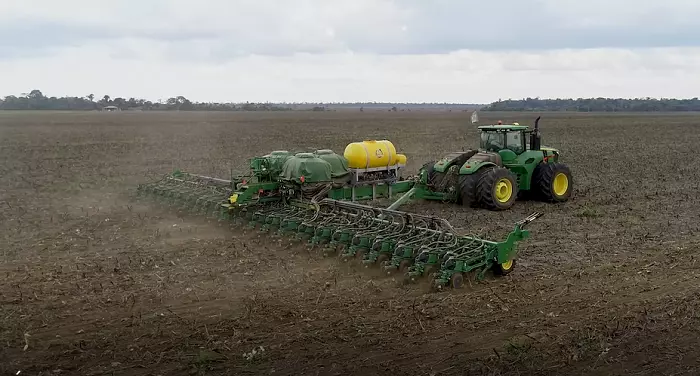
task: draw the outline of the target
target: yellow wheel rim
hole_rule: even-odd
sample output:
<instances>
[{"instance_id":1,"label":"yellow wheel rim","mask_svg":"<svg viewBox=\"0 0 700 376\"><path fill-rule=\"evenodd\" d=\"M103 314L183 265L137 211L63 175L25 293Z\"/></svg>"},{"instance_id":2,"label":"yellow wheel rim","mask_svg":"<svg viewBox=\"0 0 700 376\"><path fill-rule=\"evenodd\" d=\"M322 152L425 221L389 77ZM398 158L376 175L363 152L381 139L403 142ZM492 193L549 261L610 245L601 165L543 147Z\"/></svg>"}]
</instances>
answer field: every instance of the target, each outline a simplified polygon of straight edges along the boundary
<instances>
[{"instance_id":1,"label":"yellow wheel rim","mask_svg":"<svg viewBox=\"0 0 700 376\"><path fill-rule=\"evenodd\" d=\"M569 184L568 183L568 177L563 173L558 173L555 177L553 183L553 187L554 193L558 196L562 196L567 192Z\"/></svg>"},{"instance_id":2,"label":"yellow wheel rim","mask_svg":"<svg viewBox=\"0 0 700 376\"><path fill-rule=\"evenodd\" d=\"M505 203L509 201L513 193L513 188L512 184L510 180L506 178L502 178L496 183L495 190L495 195L497 200L501 203Z\"/></svg>"},{"instance_id":3,"label":"yellow wheel rim","mask_svg":"<svg viewBox=\"0 0 700 376\"><path fill-rule=\"evenodd\" d=\"M501 264L503 270L509 270L511 269L513 264L513 260L509 260Z\"/></svg>"}]
</instances>

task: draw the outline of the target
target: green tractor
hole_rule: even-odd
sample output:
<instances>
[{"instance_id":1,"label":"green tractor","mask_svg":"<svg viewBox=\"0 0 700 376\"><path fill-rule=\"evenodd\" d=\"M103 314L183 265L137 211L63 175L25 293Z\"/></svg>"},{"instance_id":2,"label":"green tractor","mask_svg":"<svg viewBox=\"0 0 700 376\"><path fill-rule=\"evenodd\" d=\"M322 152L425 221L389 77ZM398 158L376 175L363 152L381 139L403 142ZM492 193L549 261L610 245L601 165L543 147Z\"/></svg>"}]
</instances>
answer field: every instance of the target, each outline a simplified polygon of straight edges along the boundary
<instances>
[{"instance_id":1,"label":"green tractor","mask_svg":"<svg viewBox=\"0 0 700 376\"><path fill-rule=\"evenodd\" d=\"M439 161L427 163L421 168L419 182L413 195L418 198L457 202L465 206L481 207L493 210L505 210L510 208L518 197L525 196L551 202L564 202L570 198L572 191L572 179L569 167L559 161L559 151L553 148L542 146L538 117L535 121L534 130L518 124L506 125L501 124L479 126L480 134L480 149L450 153Z\"/></svg>"}]
</instances>

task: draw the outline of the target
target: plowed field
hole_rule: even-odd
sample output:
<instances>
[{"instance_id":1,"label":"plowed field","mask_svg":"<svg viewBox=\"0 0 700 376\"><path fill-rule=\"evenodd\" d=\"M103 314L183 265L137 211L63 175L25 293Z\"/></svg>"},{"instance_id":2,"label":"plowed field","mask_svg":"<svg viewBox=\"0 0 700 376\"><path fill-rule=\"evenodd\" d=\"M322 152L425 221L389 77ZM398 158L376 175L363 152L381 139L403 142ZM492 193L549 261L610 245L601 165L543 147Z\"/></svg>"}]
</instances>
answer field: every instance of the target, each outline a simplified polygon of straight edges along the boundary
<instances>
[{"instance_id":1,"label":"plowed field","mask_svg":"<svg viewBox=\"0 0 700 376\"><path fill-rule=\"evenodd\" d=\"M386 276L297 247L286 247L223 223L173 211L133 197L136 186L177 168L227 178L232 170L245 170L248 158L279 149L300 151L330 148L341 154L347 143L372 138L389 138L408 159L407 173L415 173L424 162L478 144L476 128L469 123L469 113L368 112L222 113L28 113L0 112L0 375L45 375L363 375L661 375L698 374L700 326L700 174L700 114L544 114L541 124L545 145L559 148L576 181L572 201L558 205L524 201L505 213L414 200L400 209L443 216L456 227L492 239L502 239L517 221L538 210L545 214L531 225L532 237L519 245L518 268L507 276L468 283L460 290L432 293L426 283L404 286ZM481 114L482 122L532 122L534 114Z\"/></svg>"}]
</instances>

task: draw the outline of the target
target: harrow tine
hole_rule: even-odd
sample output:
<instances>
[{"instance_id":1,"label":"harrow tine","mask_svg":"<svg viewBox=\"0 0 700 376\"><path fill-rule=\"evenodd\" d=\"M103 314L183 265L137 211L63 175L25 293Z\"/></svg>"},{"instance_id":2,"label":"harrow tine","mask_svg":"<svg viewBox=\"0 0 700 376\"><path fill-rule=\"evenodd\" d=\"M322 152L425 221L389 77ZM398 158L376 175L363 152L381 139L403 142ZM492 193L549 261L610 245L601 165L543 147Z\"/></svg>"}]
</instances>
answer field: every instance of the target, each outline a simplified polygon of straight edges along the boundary
<instances>
[{"instance_id":1,"label":"harrow tine","mask_svg":"<svg viewBox=\"0 0 700 376\"><path fill-rule=\"evenodd\" d=\"M257 237L269 236L277 238L281 245L284 236L292 243L299 241L310 249L320 245L323 255L335 253L343 260L354 258L367 267L378 264L381 270L390 273L398 271L411 281L427 275L433 276L431 283L438 288L450 283L454 287L460 287L463 273L479 269L478 278L482 278L486 270L490 268L503 275L512 269L515 243L529 236L526 226L543 214L538 212L533 213L517 223L505 241L499 242L484 240L470 234L459 234L446 219L389 209L379 208L348 201L340 201L321 197L328 193L330 186L325 187L310 199L298 200L280 194L267 200L264 194L250 196L250 192L263 193L263 190L249 190L245 204L240 204L241 186L246 184L243 179L232 181L180 172L176 172L157 181L138 186L138 195L156 197L157 201L178 210L202 214L239 225L246 232L257 228Z\"/></svg>"},{"instance_id":2,"label":"harrow tine","mask_svg":"<svg viewBox=\"0 0 700 376\"><path fill-rule=\"evenodd\" d=\"M159 180L154 182L140 185L138 189L140 195L146 195L155 197L156 201L179 211L188 211L194 214L216 215L219 207L221 203L225 202L230 195L231 187L226 185L226 180L179 172L165 176Z\"/></svg>"}]
</instances>

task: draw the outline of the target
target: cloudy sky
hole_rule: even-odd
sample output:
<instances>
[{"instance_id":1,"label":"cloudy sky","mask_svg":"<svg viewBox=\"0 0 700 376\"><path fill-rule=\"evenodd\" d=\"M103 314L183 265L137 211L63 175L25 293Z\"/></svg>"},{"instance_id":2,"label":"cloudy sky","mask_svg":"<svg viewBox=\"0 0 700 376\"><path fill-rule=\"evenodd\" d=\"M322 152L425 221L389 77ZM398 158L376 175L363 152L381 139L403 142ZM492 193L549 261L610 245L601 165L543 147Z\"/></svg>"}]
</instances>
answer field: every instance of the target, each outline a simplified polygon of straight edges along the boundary
<instances>
[{"instance_id":1,"label":"cloudy sky","mask_svg":"<svg viewBox=\"0 0 700 376\"><path fill-rule=\"evenodd\" d=\"M36 88L48 95L104 95L158 99L181 95L199 101L386 101L486 103L502 98L543 97L700 97L700 0L239 0L0 0L0 96L24 93Z\"/></svg>"}]
</instances>

